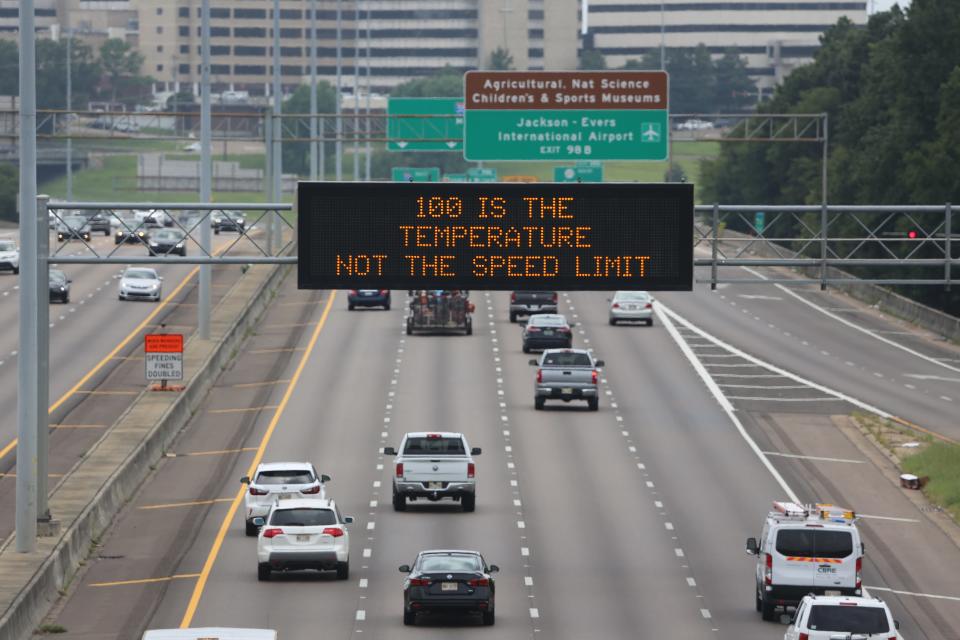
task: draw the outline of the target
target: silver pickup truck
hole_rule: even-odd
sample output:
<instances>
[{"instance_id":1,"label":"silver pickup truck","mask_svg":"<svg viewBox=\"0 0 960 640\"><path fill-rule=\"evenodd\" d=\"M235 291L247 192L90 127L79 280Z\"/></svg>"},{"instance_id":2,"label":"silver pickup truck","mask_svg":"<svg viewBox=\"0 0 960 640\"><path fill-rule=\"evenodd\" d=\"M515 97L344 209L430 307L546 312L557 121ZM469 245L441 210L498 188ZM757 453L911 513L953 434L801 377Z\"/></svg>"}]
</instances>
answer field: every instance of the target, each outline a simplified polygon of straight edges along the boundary
<instances>
[{"instance_id":1,"label":"silver pickup truck","mask_svg":"<svg viewBox=\"0 0 960 640\"><path fill-rule=\"evenodd\" d=\"M476 482L474 456L482 454L480 448L470 448L465 437L461 433L443 432L413 432L406 434L400 444L399 453L392 447L384 447L384 454L396 456L393 484L393 506L396 511L405 511L408 499L426 498L431 501L449 498L460 502L465 512L473 512L475 508Z\"/></svg>"},{"instance_id":2,"label":"silver pickup truck","mask_svg":"<svg viewBox=\"0 0 960 640\"><path fill-rule=\"evenodd\" d=\"M539 359L529 360L530 365L537 367L535 387L535 409L542 410L547 399L558 399L567 402L574 400L586 400L590 410L597 411L599 406L598 375L597 368L605 366L603 360L595 360L591 351L582 349L548 349L543 352Z\"/></svg>"}]
</instances>

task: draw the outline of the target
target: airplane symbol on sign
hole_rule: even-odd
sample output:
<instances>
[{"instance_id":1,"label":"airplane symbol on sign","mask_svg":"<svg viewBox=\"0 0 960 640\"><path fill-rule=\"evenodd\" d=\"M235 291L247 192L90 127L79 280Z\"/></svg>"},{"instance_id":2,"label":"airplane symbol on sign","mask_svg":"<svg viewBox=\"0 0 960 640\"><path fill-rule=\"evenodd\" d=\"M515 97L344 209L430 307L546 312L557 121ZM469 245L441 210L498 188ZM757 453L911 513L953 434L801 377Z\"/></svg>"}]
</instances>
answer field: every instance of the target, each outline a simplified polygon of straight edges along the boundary
<instances>
[{"instance_id":1,"label":"airplane symbol on sign","mask_svg":"<svg viewBox=\"0 0 960 640\"><path fill-rule=\"evenodd\" d=\"M645 142L658 142L661 136L659 128L653 123L645 123L645 129L642 133L642 137Z\"/></svg>"}]
</instances>

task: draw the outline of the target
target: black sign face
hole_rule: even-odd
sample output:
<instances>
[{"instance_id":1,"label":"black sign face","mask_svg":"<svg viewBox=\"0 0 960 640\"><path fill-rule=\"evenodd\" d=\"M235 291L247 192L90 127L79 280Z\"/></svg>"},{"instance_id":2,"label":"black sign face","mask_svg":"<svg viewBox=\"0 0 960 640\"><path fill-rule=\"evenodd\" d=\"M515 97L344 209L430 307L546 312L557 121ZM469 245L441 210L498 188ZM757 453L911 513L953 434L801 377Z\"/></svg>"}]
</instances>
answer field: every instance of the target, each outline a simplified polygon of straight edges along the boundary
<instances>
[{"instance_id":1,"label":"black sign face","mask_svg":"<svg viewBox=\"0 0 960 640\"><path fill-rule=\"evenodd\" d=\"M362 183L300 182L298 198L299 289L624 290L691 290L693 277L693 185L684 184L599 183L595 184L520 183Z\"/></svg>"}]
</instances>

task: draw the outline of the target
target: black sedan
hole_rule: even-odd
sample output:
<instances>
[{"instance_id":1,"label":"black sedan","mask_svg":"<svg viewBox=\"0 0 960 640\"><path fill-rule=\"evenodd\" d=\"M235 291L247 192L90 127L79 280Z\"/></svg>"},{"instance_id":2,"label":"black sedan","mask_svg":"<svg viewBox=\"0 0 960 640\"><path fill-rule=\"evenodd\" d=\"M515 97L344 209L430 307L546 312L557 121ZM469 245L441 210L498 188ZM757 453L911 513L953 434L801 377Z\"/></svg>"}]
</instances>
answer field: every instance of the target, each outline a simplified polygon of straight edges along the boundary
<instances>
[{"instance_id":1,"label":"black sedan","mask_svg":"<svg viewBox=\"0 0 960 640\"><path fill-rule=\"evenodd\" d=\"M178 254L182 256L186 256L186 240L185 235L181 230L167 229L162 229L150 233L147 239L148 249L149 255L161 255Z\"/></svg>"},{"instance_id":2,"label":"black sedan","mask_svg":"<svg viewBox=\"0 0 960 640\"><path fill-rule=\"evenodd\" d=\"M104 213L100 211L85 210L79 214L86 218L88 228L91 233L99 232L106 236L111 235L111 225L109 213Z\"/></svg>"},{"instance_id":3,"label":"black sedan","mask_svg":"<svg viewBox=\"0 0 960 640\"><path fill-rule=\"evenodd\" d=\"M90 242L91 236L87 220L84 216L64 216L57 228L57 238L59 242L65 242L75 239Z\"/></svg>"},{"instance_id":4,"label":"black sedan","mask_svg":"<svg viewBox=\"0 0 960 640\"><path fill-rule=\"evenodd\" d=\"M244 231L246 222L243 213L232 211L226 211L213 221L214 234L218 234L222 231L229 231L241 233Z\"/></svg>"},{"instance_id":5,"label":"black sedan","mask_svg":"<svg viewBox=\"0 0 960 640\"><path fill-rule=\"evenodd\" d=\"M372 290L374 289L365 289L361 290L350 290L348 294L348 310L353 310L357 307L381 307L386 310L390 310L391 301L390 290L384 289Z\"/></svg>"},{"instance_id":6,"label":"black sedan","mask_svg":"<svg viewBox=\"0 0 960 640\"><path fill-rule=\"evenodd\" d=\"M73 281L67 277L63 271L56 269L49 269L49 296L50 302L58 301L65 304L70 302L70 285Z\"/></svg>"},{"instance_id":7,"label":"black sedan","mask_svg":"<svg viewBox=\"0 0 960 640\"><path fill-rule=\"evenodd\" d=\"M495 582L491 575L500 569L495 565L487 565L480 553L474 551L454 550L431 550L419 552L413 567L402 565L399 570L407 575L404 581L404 610L403 621L405 625L415 625L418 614L442 613L481 614L483 624L489 626L495 623Z\"/></svg>"},{"instance_id":8,"label":"black sedan","mask_svg":"<svg viewBox=\"0 0 960 640\"><path fill-rule=\"evenodd\" d=\"M560 314L537 314L530 317L523 331L522 337L524 354L534 350L556 348L572 348L572 323L568 324L565 316Z\"/></svg>"}]
</instances>

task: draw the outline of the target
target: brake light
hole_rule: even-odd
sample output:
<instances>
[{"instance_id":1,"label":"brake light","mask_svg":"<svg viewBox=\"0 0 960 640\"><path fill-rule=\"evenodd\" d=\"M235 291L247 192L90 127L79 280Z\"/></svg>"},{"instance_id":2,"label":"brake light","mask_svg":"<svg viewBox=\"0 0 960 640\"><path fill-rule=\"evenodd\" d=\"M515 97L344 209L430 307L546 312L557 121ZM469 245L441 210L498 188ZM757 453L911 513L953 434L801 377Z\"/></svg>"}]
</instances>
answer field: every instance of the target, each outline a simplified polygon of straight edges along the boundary
<instances>
[{"instance_id":1,"label":"brake light","mask_svg":"<svg viewBox=\"0 0 960 640\"><path fill-rule=\"evenodd\" d=\"M402 461L401 463L396 463L396 477L401 478L403 477L404 470Z\"/></svg>"},{"instance_id":2,"label":"brake light","mask_svg":"<svg viewBox=\"0 0 960 640\"><path fill-rule=\"evenodd\" d=\"M511 293L511 298L510 296L511 303L516 302L516 298L517 298L516 292L512 292L514 293Z\"/></svg>"},{"instance_id":3,"label":"brake light","mask_svg":"<svg viewBox=\"0 0 960 640\"><path fill-rule=\"evenodd\" d=\"M429 433L431 434L427 434L427 438L430 439L438 439L442 436L440 434L434 433Z\"/></svg>"},{"instance_id":4,"label":"brake light","mask_svg":"<svg viewBox=\"0 0 960 640\"><path fill-rule=\"evenodd\" d=\"M596 385L598 382L598 373L595 369L592 372L592 384Z\"/></svg>"},{"instance_id":5,"label":"brake light","mask_svg":"<svg viewBox=\"0 0 960 640\"><path fill-rule=\"evenodd\" d=\"M773 559L771 554L765 554L765 563L764 580L766 585L772 585L772 569Z\"/></svg>"},{"instance_id":6,"label":"brake light","mask_svg":"<svg viewBox=\"0 0 960 640\"><path fill-rule=\"evenodd\" d=\"M860 590L862 583L862 557L858 557L856 560L856 589Z\"/></svg>"},{"instance_id":7,"label":"brake light","mask_svg":"<svg viewBox=\"0 0 960 640\"><path fill-rule=\"evenodd\" d=\"M335 538L343 536L344 534L343 530L337 527L327 527L322 530L322 535L329 535Z\"/></svg>"},{"instance_id":8,"label":"brake light","mask_svg":"<svg viewBox=\"0 0 960 640\"><path fill-rule=\"evenodd\" d=\"M542 383L543 381L543 376L542 369L538 369L536 379L537 383Z\"/></svg>"},{"instance_id":9,"label":"brake light","mask_svg":"<svg viewBox=\"0 0 960 640\"><path fill-rule=\"evenodd\" d=\"M381 296L385 296L388 294L388 290L380 290L379 293Z\"/></svg>"},{"instance_id":10,"label":"brake light","mask_svg":"<svg viewBox=\"0 0 960 640\"><path fill-rule=\"evenodd\" d=\"M467 477L470 478L474 478L475 476L475 464L471 462L472 463L468 463L467 470Z\"/></svg>"},{"instance_id":11,"label":"brake light","mask_svg":"<svg viewBox=\"0 0 960 640\"><path fill-rule=\"evenodd\" d=\"M536 326L531 326L528 324L527 328L527 332L529 333L538 332L542 330L538 327Z\"/></svg>"},{"instance_id":12,"label":"brake light","mask_svg":"<svg viewBox=\"0 0 960 640\"><path fill-rule=\"evenodd\" d=\"M267 495L269 491L258 489L254 486L250 486L249 491L250 495L259 496Z\"/></svg>"},{"instance_id":13,"label":"brake light","mask_svg":"<svg viewBox=\"0 0 960 640\"><path fill-rule=\"evenodd\" d=\"M809 640L809 635L808 633L800 632L798 640Z\"/></svg>"},{"instance_id":14,"label":"brake light","mask_svg":"<svg viewBox=\"0 0 960 640\"><path fill-rule=\"evenodd\" d=\"M620 308L620 304L618 302L614 302L612 305L613 310L614 309L618 309Z\"/></svg>"},{"instance_id":15,"label":"brake light","mask_svg":"<svg viewBox=\"0 0 960 640\"><path fill-rule=\"evenodd\" d=\"M268 538L272 538L279 535L283 535L283 530L279 528L270 528L263 531L263 537Z\"/></svg>"},{"instance_id":16,"label":"brake light","mask_svg":"<svg viewBox=\"0 0 960 640\"><path fill-rule=\"evenodd\" d=\"M430 579L426 578L411 578L409 582L410 586L430 586Z\"/></svg>"},{"instance_id":17,"label":"brake light","mask_svg":"<svg viewBox=\"0 0 960 640\"><path fill-rule=\"evenodd\" d=\"M301 493L304 494L318 494L320 491L320 485L304 489L301 489Z\"/></svg>"},{"instance_id":18,"label":"brake light","mask_svg":"<svg viewBox=\"0 0 960 640\"><path fill-rule=\"evenodd\" d=\"M552 295L552 301L555 305L558 301L558 294L555 292L553 292Z\"/></svg>"},{"instance_id":19,"label":"brake light","mask_svg":"<svg viewBox=\"0 0 960 640\"><path fill-rule=\"evenodd\" d=\"M652 309L652 303L647 303L645 306L646 309Z\"/></svg>"},{"instance_id":20,"label":"brake light","mask_svg":"<svg viewBox=\"0 0 960 640\"><path fill-rule=\"evenodd\" d=\"M350 290L350 295L356 296L357 294L358 296L358 290Z\"/></svg>"},{"instance_id":21,"label":"brake light","mask_svg":"<svg viewBox=\"0 0 960 640\"><path fill-rule=\"evenodd\" d=\"M478 579L473 579L468 582L468 585L472 587L478 587L482 586L484 587L489 586L489 580L486 578L480 578Z\"/></svg>"}]
</instances>

